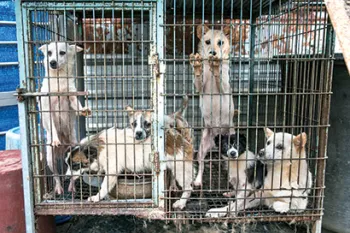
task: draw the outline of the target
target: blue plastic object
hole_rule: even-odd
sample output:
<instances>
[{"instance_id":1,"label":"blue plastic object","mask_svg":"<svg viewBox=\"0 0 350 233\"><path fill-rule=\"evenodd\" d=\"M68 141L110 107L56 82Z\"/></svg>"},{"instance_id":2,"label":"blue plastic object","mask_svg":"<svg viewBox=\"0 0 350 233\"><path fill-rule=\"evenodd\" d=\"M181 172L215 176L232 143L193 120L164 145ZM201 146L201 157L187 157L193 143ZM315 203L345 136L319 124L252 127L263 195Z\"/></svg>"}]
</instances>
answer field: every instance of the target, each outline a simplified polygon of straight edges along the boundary
<instances>
[{"instance_id":1,"label":"blue plastic object","mask_svg":"<svg viewBox=\"0 0 350 233\"><path fill-rule=\"evenodd\" d=\"M72 217L73 216L69 216L63 215L65 216L58 215L60 216L55 216L55 221L56 225L62 224L69 221Z\"/></svg>"}]
</instances>

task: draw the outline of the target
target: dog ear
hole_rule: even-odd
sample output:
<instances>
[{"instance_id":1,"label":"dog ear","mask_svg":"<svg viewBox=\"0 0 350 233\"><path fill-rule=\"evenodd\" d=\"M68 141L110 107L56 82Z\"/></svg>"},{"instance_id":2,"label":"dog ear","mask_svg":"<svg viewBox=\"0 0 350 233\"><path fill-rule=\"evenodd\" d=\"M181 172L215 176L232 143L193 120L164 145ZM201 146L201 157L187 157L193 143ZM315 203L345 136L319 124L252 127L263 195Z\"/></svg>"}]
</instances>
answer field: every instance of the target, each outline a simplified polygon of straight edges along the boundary
<instances>
[{"instance_id":1,"label":"dog ear","mask_svg":"<svg viewBox=\"0 0 350 233\"><path fill-rule=\"evenodd\" d=\"M233 113L233 118L237 118L239 116L240 112L238 109L235 109Z\"/></svg>"},{"instance_id":2,"label":"dog ear","mask_svg":"<svg viewBox=\"0 0 350 233\"><path fill-rule=\"evenodd\" d=\"M134 109L129 105L128 104L125 108L126 111L129 111L127 112L129 116L129 117L133 115L134 113Z\"/></svg>"},{"instance_id":3,"label":"dog ear","mask_svg":"<svg viewBox=\"0 0 350 233\"><path fill-rule=\"evenodd\" d=\"M275 133L270 129L266 127L265 129L264 127L265 137L268 138Z\"/></svg>"},{"instance_id":4,"label":"dog ear","mask_svg":"<svg viewBox=\"0 0 350 233\"><path fill-rule=\"evenodd\" d=\"M293 142L296 147L303 148L305 145L307 141L307 137L306 132L305 134L304 132L294 137Z\"/></svg>"},{"instance_id":5,"label":"dog ear","mask_svg":"<svg viewBox=\"0 0 350 233\"><path fill-rule=\"evenodd\" d=\"M214 139L215 145L218 147L220 144L220 134L219 134L215 136ZM223 136L221 138L223 141Z\"/></svg>"},{"instance_id":6,"label":"dog ear","mask_svg":"<svg viewBox=\"0 0 350 233\"><path fill-rule=\"evenodd\" d=\"M38 50L39 50L43 53L45 54L47 50L47 44L45 44L38 48Z\"/></svg>"},{"instance_id":7,"label":"dog ear","mask_svg":"<svg viewBox=\"0 0 350 233\"><path fill-rule=\"evenodd\" d=\"M223 30L224 35L228 37L229 38L230 38L231 28L231 27L232 26L228 25L224 27Z\"/></svg>"},{"instance_id":8,"label":"dog ear","mask_svg":"<svg viewBox=\"0 0 350 233\"><path fill-rule=\"evenodd\" d=\"M243 145L244 143L244 147L246 145L247 141L247 139L245 135L243 134L239 134L239 143Z\"/></svg>"},{"instance_id":9,"label":"dog ear","mask_svg":"<svg viewBox=\"0 0 350 233\"><path fill-rule=\"evenodd\" d=\"M76 45L69 45L69 48L73 51L78 53L79 52L83 51L83 48L80 47Z\"/></svg>"},{"instance_id":10,"label":"dog ear","mask_svg":"<svg viewBox=\"0 0 350 233\"><path fill-rule=\"evenodd\" d=\"M205 25L198 25L196 30L197 32L197 36L200 40L202 37L202 35L207 34L205 33L211 29L207 26ZM202 28L204 28L204 30L202 33Z\"/></svg>"}]
</instances>

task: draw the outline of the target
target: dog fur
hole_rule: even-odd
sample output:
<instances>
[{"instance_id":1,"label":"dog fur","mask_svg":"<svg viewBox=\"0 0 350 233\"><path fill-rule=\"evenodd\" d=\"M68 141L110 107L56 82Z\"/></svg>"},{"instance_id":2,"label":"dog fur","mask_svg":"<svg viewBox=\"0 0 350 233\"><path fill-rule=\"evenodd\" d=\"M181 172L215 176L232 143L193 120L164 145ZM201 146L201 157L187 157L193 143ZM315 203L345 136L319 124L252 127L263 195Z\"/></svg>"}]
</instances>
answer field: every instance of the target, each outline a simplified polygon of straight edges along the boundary
<instances>
[{"instance_id":1,"label":"dog fur","mask_svg":"<svg viewBox=\"0 0 350 233\"><path fill-rule=\"evenodd\" d=\"M228 162L227 167L229 174L229 180L233 187L236 189L242 188L247 183L251 184L254 188L259 189L263 185L264 179L267 174L267 170L265 165L261 161L257 160L254 153L246 149L247 141L246 136L242 134L236 135L229 135L218 135L214 138L216 146L220 149L222 156ZM224 196L229 197L235 194L232 192L230 193L224 193Z\"/></svg>"},{"instance_id":2,"label":"dog fur","mask_svg":"<svg viewBox=\"0 0 350 233\"><path fill-rule=\"evenodd\" d=\"M151 112L145 111L137 111L129 106L125 108L128 111L129 121L131 128L121 129L112 128L101 132L90 139L82 139L79 149L74 148L67 154L66 163L68 165L67 176L72 176L73 181L82 174L91 170L98 173L104 172L111 175L105 177L102 183L99 193L94 196L89 197L88 201L96 202L105 198L108 194L116 185L118 177L117 176L123 170L139 173L151 169L153 164L150 157L152 152L151 143L151 120L152 116ZM179 209L183 209L191 194L192 170L192 160L193 154L192 139L187 122L183 117L183 113L187 107L187 101L184 101L184 107L174 114L165 117L165 135L166 139L165 148L167 163L167 168L172 171L173 177L172 184L179 183L183 190L183 193L180 200L178 200L173 204L173 208ZM89 151L85 148L92 147ZM77 167L76 163L80 164ZM100 146L101 143L105 145ZM98 144L93 142L99 142Z\"/></svg>"},{"instance_id":3,"label":"dog fur","mask_svg":"<svg viewBox=\"0 0 350 233\"><path fill-rule=\"evenodd\" d=\"M259 152L259 159L266 164L267 172L262 188L253 192L248 192L252 187L246 188L247 191L237 192L236 203L232 202L227 207L212 209L207 212L206 216L216 218L225 216L226 214L235 215L240 211L256 207L261 204L273 209L274 211L282 213L289 212L303 212L307 206L307 197L311 190L312 184L312 175L307 165L305 147L307 137L305 133L294 136L288 133L275 133L271 130L265 127L265 133L267 141L264 149Z\"/></svg>"},{"instance_id":4,"label":"dog fur","mask_svg":"<svg viewBox=\"0 0 350 233\"><path fill-rule=\"evenodd\" d=\"M41 114L44 129L46 130L46 157L48 166L54 175L55 185L55 192L59 194L63 194L63 189L59 178L56 163L57 156L62 156L69 145L77 143L75 127L76 118L76 114L84 116L90 115L91 111L87 108L83 108L77 97L72 95L73 96L62 96L38 97L38 103ZM58 92L76 92L74 77L75 53L82 51L82 48L62 42L51 42L40 47L39 50L44 54L44 58L43 62L45 70L45 77L44 77L41 89L41 93ZM61 144L62 146L58 148Z\"/></svg>"},{"instance_id":5,"label":"dog fur","mask_svg":"<svg viewBox=\"0 0 350 233\"><path fill-rule=\"evenodd\" d=\"M202 177L204 170L204 159L208 151L215 145L213 140L218 131L215 127L220 127L223 125L231 125L234 114L234 105L231 93L232 91L229 82L229 62L230 44L227 36L230 30L224 29L223 31L210 29L205 25L199 25L197 28L197 36L200 40L198 47L198 54L190 54L190 62L194 70L194 84L196 89L200 94L200 106L205 125L205 129L203 130L198 154L197 158L199 164L197 177L193 183L196 186L202 186ZM230 134L234 134L233 124L232 126Z\"/></svg>"}]
</instances>

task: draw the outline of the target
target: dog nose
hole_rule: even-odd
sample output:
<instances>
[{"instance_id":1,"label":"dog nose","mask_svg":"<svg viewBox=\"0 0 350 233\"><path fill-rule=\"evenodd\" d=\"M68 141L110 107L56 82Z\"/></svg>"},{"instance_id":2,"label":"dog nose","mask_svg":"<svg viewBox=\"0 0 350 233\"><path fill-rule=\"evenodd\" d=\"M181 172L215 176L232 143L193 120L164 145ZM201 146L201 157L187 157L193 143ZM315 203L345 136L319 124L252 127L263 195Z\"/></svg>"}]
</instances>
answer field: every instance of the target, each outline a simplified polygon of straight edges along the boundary
<instances>
[{"instance_id":1,"label":"dog nose","mask_svg":"<svg viewBox=\"0 0 350 233\"><path fill-rule=\"evenodd\" d=\"M136 138L141 138L142 136L142 132L141 131L137 131L136 134Z\"/></svg>"},{"instance_id":2,"label":"dog nose","mask_svg":"<svg viewBox=\"0 0 350 233\"><path fill-rule=\"evenodd\" d=\"M214 50L213 50L208 53L214 56L217 54Z\"/></svg>"},{"instance_id":3,"label":"dog nose","mask_svg":"<svg viewBox=\"0 0 350 233\"><path fill-rule=\"evenodd\" d=\"M265 154L264 150L263 149L259 151L259 157L263 157Z\"/></svg>"},{"instance_id":4,"label":"dog nose","mask_svg":"<svg viewBox=\"0 0 350 233\"><path fill-rule=\"evenodd\" d=\"M50 64L51 68L55 69L56 67L57 69L57 62L53 60L49 62L51 63Z\"/></svg>"},{"instance_id":5,"label":"dog nose","mask_svg":"<svg viewBox=\"0 0 350 233\"><path fill-rule=\"evenodd\" d=\"M236 151L231 151L230 154L231 157L233 158L237 157L237 155Z\"/></svg>"}]
</instances>

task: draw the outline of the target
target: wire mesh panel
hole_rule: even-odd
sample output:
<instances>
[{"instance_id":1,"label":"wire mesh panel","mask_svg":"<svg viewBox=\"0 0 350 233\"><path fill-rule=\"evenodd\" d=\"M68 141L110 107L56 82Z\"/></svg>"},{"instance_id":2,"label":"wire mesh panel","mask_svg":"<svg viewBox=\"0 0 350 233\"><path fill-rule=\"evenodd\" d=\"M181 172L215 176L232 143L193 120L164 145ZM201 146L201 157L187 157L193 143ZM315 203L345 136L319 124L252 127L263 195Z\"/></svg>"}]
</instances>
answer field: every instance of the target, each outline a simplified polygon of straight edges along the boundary
<instances>
[{"instance_id":1,"label":"wire mesh panel","mask_svg":"<svg viewBox=\"0 0 350 233\"><path fill-rule=\"evenodd\" d=\"M157 94L156 84L153 80L155 76L149 58L156 52L154 23L155 4L151 2L119 3L104 3L96 1L87 3L57 2L21 2L23 28L19 39L23 40L26 72L24 78L29 128L28 134L32 167L35 207L38 214L60 214L74 212L89 214L101 212L125 212L129 208L149 208L158 206L158 192L153 192L152 188L157 189L158 180L155 176L153 153L157 148L155 141L158 134L154 131L158 126L151 123L157 116L153 95ZM124 211L115 209L123 206Z\"/></svg>"},{"instance_id":2,"label":"wire mesh panel","mask_svg":"<svg viewBox=\"0 0 350 233\"><path fill-rule=\"evenodd\" d=\"M185 209L181 210L172 208L172 204L184 190L174 190L172 186L166 190L167 219L192 219L196 220L248 222L253 221L314 221L320 219L322 211L324 165L331 85L333 46L333 32L322 1L232 1L164 1L165 22L163 26L166 70L164 85L166 96L165 113L174 112L181 103L181 98L185 95L189 97L189 105L185 117L193 133L193 146L194 151L192 176L194 181L191 189L192 193Z\"/></svg>"},{"instance_id":3,"label":"wire mesh panel","mask_svg":"<svg viewBox=\"0 0 350 233\"><path fill-rule=\"evenodd\" d=\"M229 221L240 222L263 221L319 221L322 214L324 177L333 57L333 31L322 1L243 0L181 1L117 1L97 1L21 2L19 38L23 43L23 69L20 99L25 97L26 129L29 148L28 155L32 176L36 214L93 214L97 213L124 214L166 219L188 219L204 221Z\"/></svg>"}]
</instances>

